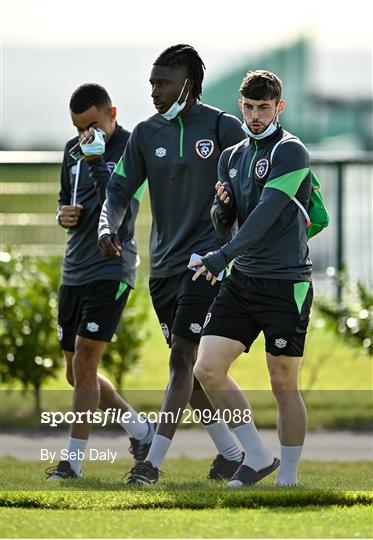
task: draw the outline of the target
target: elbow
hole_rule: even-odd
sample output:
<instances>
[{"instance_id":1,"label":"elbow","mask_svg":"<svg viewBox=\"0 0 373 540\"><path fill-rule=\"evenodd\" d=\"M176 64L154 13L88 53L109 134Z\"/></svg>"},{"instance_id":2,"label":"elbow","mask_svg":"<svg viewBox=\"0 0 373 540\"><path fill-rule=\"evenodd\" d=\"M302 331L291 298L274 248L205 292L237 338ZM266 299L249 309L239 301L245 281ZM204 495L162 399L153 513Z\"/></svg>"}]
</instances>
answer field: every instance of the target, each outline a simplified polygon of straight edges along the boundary
<instances>
[{"instance_id":1,"label":"elbow","mask_svg":"<svg viewBox=\"0 0 373 540\"><path fill-rule=\"evenodd\" d=\"M225 216L219 216L217 212L212 209L211 214L211 219L215 230L220 233L226 233L230 231L233 224L232 220Z\"/></svg>"}]
</instances>

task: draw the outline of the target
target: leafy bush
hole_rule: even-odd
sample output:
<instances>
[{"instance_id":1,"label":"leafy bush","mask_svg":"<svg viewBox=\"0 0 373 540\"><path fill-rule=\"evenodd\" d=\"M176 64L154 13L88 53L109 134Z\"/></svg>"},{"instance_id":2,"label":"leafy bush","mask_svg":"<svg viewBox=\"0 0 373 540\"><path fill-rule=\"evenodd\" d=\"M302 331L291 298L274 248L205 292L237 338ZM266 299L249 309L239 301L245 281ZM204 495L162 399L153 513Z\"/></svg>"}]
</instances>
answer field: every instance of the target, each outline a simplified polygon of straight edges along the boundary
<instances>
[{"instance_id":1,"label":"leafy bush","mask_svg":"<svg viewBox=\"0 0 373 540\"><path fill-rule=\"evenodd\" d=\"M373 355L373 294L360 282L348 282L346 275L342 275L339 279L343 286L343 300L339 303L334 303L320 298L315 302L319 311L327 320L336 333L352 346L356 346L365 350L369 355Z\"/></svg>"},{"instance_id":2,"label":"leafy bush","mask_svg":"<svg viewBox=\"0 0 373 540\"><path fill-rule=\"evenodd\" d=\"M61 353L56 333L57 303L57 296L61 259L57 257L36 257L24 256L18 253L2 253L0 261L0 293L3 305L3 309L0 332L1 339L0 350L1 359L0 370L3 382L19 381L25 389L32 388L35 394L36 410L40 412L40 390L45 381L56 376L61 362Z\"/></svg>"},{"instance_id":3,"label":"leafy bush","mask_svg":"<svg viewBox=\"0 0 373 540\"><path fill-rule=\"evenodd\" d=\"M46 257L27 256L11 251L0 253L0 295L3 307L0 323L0 375L5 384L15 381L20 382L25 390L30 388L34 390L36 410L39 414L41 409L40 390L48 379L57 377L63 356L57 337L56 329L57 325L58 295L62 258L54 256ZM103 358L103 364L113 377L119 389L121 387L123 376L139 359L141 346L147 336L145 326L149 310L148 300L143 283L131 293L112 344L108 348Z\"/></svg>"}]
</instances>

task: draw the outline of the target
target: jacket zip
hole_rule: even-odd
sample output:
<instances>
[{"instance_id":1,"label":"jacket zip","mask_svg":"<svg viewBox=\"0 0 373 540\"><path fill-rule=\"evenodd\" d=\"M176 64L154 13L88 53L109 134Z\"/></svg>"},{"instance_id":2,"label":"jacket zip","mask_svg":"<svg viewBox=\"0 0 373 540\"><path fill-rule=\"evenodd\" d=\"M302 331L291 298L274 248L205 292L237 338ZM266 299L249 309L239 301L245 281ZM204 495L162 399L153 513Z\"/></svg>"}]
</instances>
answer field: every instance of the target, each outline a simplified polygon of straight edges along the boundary
<instances>
[{"instance_id":1,"label":"jacket zip","mask_svg":"<svg viewBox=\"0 0 373 540\"><path fill-rule=\"evenodd\" d=\"M252 169L252 165L257 153L258 148L257 143L257 142L254 138L253 140L255 147L255 151L250 163L248 175L249 178L251 175Z\"/></svg>"},{"instance_id":2,"label":"jacket zip","mask_svg":"<svg viewBox=\"0 0 373 540\"><path fill-rule=\"evenodd\" d=\"M184 133L184 127L182 119L179 115L178 117L177 117L180 128L180 136L179 153L179 157L182 158L183 158L183 151Z\"/></svg>"}]
</instances>

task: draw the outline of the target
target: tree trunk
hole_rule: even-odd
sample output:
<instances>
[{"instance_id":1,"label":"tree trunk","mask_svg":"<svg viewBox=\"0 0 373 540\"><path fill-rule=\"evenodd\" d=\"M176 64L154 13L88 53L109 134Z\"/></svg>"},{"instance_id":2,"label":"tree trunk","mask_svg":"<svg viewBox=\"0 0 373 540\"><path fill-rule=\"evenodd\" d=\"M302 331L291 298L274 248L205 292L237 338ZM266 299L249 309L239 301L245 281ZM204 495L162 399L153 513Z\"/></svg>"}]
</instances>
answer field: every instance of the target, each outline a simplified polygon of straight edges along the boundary
<instances>
[{"instance_id":1,"label":"tree trunk","mask_svg":"<svg viewBox=\"0 0 373 540\"><path fill-rule=\"evenodd\" d=\"M36 413L37 413L39 417L41 413L41 389L40 385L34 385L34 389L35 407Z\"/></svg>"}]
</instances>

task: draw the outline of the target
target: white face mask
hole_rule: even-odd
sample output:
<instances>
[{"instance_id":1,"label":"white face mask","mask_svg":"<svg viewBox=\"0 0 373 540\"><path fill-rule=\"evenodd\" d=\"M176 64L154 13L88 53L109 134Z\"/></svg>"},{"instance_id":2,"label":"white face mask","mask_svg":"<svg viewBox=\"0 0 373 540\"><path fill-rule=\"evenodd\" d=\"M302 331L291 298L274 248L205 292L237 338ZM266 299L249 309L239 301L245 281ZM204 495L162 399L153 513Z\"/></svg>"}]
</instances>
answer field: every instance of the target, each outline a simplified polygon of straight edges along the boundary
<instances>
[{"instance_id":1,"label":"white face mask","mask_svg":"<svg viewBox=\"0 0 373 540\"><path fill-rule=\"evenodd\" d=\"M186 96L184 101L180 104L179 105L179 100L181 97L184 91L188 79L186 79L183 86L178 98L165 113L161 114L162 118L163 117L167 120L171 120L173 119L185 108L187 99L188 99L189 94L189 90Z\"/></svg>"},{"instance_id":2,"label":"white face mask","mask_svg":"<svg viewBox=\"0 0 373 540\"><path fill-rule=\"evenodd\" d=\"M262 133L258 134L253 133L248 126L245 120L241 126L241 127L246 134L250 137L255 138L253 139L259 140L263 139L271 135L276 131L277 127L278 115L278 111L276 107L276 111L273 119L269 125L267 127Z\"/></svg>"}]
</instances>

